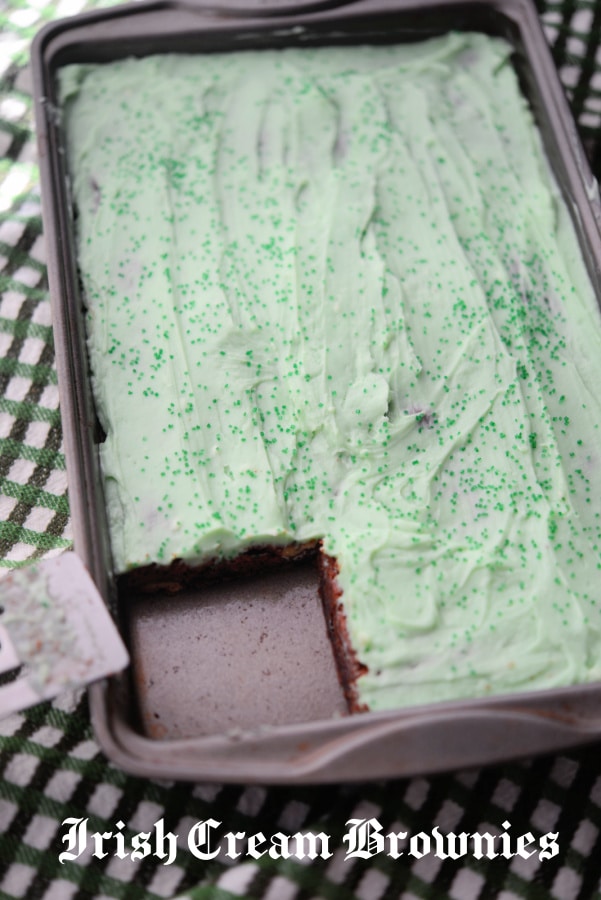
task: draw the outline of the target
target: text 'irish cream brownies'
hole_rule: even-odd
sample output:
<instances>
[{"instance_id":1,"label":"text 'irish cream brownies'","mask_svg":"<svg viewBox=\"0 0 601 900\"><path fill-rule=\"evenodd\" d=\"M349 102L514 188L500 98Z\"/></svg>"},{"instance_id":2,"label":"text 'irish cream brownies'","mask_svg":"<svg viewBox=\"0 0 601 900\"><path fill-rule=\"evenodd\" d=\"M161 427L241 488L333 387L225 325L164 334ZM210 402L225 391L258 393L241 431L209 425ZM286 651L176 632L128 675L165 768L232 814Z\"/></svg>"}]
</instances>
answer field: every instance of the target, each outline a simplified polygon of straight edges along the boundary
<instances>
[{"instance_id":1,"label":"text 'irish cream brownies'","mask_svg":"<svg viewBox=\"0 0 601 900\"><path fill-rule=\"evenodd\" d=\"M415 45L245 51L194 56L166 55L62 70L61 85L97 413L106 433L101 455L116 570L175 580L214 564L233 566L261 549L285 557L316 546L322 565L324 597L338 632L334 640L351 707L382 708L598 680L601 676L601 470L599 464L601 333L598 309L568 212L552 176L504 42L475 34L454 34Z\"/></svg>"}]
</instances>

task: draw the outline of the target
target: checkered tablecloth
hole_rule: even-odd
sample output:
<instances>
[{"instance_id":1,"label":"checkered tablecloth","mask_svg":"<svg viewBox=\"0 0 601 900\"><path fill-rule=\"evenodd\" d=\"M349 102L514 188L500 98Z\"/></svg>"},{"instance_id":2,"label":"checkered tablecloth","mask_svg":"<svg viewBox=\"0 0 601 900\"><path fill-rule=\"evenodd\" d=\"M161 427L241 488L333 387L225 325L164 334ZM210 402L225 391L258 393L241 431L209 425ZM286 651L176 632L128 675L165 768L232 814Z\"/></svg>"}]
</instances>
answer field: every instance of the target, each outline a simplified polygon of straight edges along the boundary
<instances>
[{"instance_id":1,"label":"checkered tablecloth","mask_svg":"<svg viewBox=\"0 0 601 900\"><path fill-rule=\"evenodd\" d=\"M108 763L92 736L85 693L75 692L0 722L0 898L103 900L107 898L264 898L268 900L396 900L400 898L548 898L588 900L601 894L601 744L578 751L510 765L438 777L319 788L265 788L155 782L129 777ZM70 544L69 513L45 265L27 50L34 32L48 19L78 12L82 0L4 0L0 5L0 587L3 571L38 557L59 553ZM569 0L539 4L549 40L596 173L601 172L601 3ZM512 835L531 834L536 844L543 835L556 832L558 851L551 859L514 857L442 859L433 853L398 858L380 853L368 859L346 859L343 840L348 820L375 818L385 831L432 834L437 825L440 832L499 833L510 823ZM220 821L218 832L323 832L329 835L333 856L308 862L297 859L195 859L184 840L195 821ZM114 831L120 821L126 837L152 829L157 820L181 837L176 859L167 866L153 856L136 862L111 855L60 862L64 820L88 817L90 831Z\"/></svg>"}]
</instances>

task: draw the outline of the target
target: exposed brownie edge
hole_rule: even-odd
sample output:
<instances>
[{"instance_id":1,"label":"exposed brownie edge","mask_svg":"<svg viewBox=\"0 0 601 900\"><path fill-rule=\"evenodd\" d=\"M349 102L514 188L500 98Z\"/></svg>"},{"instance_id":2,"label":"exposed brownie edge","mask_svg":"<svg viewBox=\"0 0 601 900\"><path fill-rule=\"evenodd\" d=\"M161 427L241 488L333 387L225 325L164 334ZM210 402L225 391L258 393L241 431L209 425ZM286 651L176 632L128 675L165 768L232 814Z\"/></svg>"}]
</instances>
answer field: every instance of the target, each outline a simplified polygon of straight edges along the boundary
<instances>
[{"instance_id":1,"label":"exposed brownie edge","mask_svg":"<svg viewBox=\"0 0 601 900\"><path fill-rule=\"evenodd\" d=\"M280 547L267 545L251 547L233 557L210 560L198 565L194 565L181 559L173 560L168 566L154 563L137 567L120 574L117 579L119 590L145 594L152 594L163 592L174 594L186 589L200 588L204 585L259 573L267 568L273 568L283 564L294 563L315 555L318 548L318 540L301 544L287 544Z\"/></svg>"},{"instance_id":2,"label":"exposed brownie edge","mask_svg":"<svg viewBox=\"0 0 601 900\"><path fill-rule=\"evenodd\" d=\"M318 558L320 581L320 589L329 636L332 646L339 677L350 713L366 712L370 709L366 704L360 702L357 681L368 669L358 658L349 636L345 610L341 601L342 593L338 583L339 566L336 559L320 551Z\"/></svg>"}]
</instances>

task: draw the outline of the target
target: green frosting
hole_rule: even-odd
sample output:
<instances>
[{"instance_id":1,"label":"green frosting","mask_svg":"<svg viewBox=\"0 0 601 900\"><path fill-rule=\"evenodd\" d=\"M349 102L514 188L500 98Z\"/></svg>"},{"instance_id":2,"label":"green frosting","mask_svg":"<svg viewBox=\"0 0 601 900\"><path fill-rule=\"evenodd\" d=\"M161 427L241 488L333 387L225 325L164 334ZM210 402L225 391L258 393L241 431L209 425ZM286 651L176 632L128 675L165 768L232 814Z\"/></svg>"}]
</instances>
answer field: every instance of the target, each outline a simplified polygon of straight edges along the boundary
<instances>
[{"instance_id":1,"label":"green frosting","mask_svg":"<svg viewBox=\"0 0 601 900\"><path fill-rule=\"evenodd\" d=\"M313 48L149 58L63 69L61 80L97 410L108 437L101 448L116 569L182 558L194 562L236 554L248 546L323 538L323 549L337 559L349 632L358 657L369 669L359 682L360 698L373 709L595 680L601 678L601 489L600 440L601 331L598 310L566 207L551 174L504 42L479 35L456 34L409 46Z\"/></svg>"}]
</instances>

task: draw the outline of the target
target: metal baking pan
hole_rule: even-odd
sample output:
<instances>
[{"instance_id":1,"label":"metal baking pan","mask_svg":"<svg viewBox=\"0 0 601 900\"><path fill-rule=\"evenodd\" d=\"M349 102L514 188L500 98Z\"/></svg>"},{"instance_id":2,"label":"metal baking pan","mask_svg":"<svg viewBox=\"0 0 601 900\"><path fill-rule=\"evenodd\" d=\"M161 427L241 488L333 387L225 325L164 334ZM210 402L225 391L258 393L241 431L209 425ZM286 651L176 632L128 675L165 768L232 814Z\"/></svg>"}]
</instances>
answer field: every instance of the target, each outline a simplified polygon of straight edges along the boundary
<instances>
[{"instance_id":1,"label":"metal baking pan","mask_svg":"<svg viewBox=\"0 0 601 900\"><path fill-rule=\"evenodd\" d=\"M120 596L112 572L97 451L98 437L87 364L82 309L73 239L73 219L54 78L60 66L74 62L99 62L159 52L194 52L313 43L422 39L454 29L478 30L507 38L515 48L515 64L536 118L554 173L569 207L596 294L601 297L600 210L597 187L584 156L533 5L525 0L357 0L353 2L266 2L201 5L194 1L153 0L89 13L49 24L35 38L32 53L45 230L75 547L119 621L132 655L131 671L91 687L90 702L95 733L106 754L118 765L137 775L207 781L273 783L311 783L425 774L553 751L601 738L601 684L346 716L317 592L317 576L307 564L283 574L266 572L252 578L171 597Z\"/></svg>"}]
</instances>

